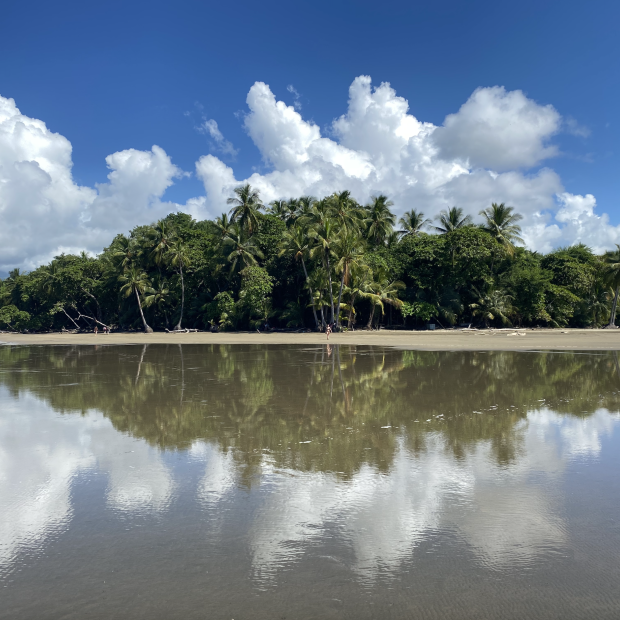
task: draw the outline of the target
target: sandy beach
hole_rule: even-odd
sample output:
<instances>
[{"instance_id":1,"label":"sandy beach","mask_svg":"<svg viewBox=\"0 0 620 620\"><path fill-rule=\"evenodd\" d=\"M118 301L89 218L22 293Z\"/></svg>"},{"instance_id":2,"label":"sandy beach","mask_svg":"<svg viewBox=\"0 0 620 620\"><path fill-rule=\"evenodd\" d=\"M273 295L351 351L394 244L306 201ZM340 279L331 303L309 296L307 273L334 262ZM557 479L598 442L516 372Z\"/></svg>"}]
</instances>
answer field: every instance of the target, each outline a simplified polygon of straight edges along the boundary
<instances>
[{"instance_id":1,"label":"sandy beach","mask_svg":"<svg viewBox=\"0 0 620 620\"><path fill-rule=\"evenodd\" d=\"M387 346L405 349L432 350L571 350L575 351L608 350L620 350L620 330L599 330L560 329L556 330L494 330L398 331L382 330L378 332L360 331L330 335L329 344L365 345ZM123 345L153 343L176 344L270 344L284 345L295 344L326 344L326 336L320 333L271 333L243 332L221 333L195 332L170 334L163 332L149 334L137 333L114 333L109 335L86 333L79 334L59 333L37 334L0 334L0 344L36 345Z\"/></svg>"}]
</instances>

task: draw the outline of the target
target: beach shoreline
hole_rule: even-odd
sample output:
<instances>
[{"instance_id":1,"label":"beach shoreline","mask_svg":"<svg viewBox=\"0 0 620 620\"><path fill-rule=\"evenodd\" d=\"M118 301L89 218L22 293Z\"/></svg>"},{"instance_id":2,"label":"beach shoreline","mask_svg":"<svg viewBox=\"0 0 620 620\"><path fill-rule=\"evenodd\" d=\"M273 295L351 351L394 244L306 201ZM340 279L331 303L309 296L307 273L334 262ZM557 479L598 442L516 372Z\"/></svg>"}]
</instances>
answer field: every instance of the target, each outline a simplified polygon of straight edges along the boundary
<instances>
[{"instance_id":1,"label":"beach shoreline","mask_svg":"<svg viewBox=\"0 0 620 620\"><path fill-rule=\"evenodd\" d=\"M0 345L129 345L162 344L279 345L304 345L331 344L381 346L415 350L435 350L439 351L464 350L480 351L487 350L525 351L544 350L590 351L601 350L620 350L620 330L588 329L515 329L511 330L459 330L415 331L388 330L333 333L328 342L324 333L301 333L279 332L266 333L250 332L227 332L217 333L203 332L173 333L157 332L150 334L138 332L120 332L107 335L90 333L0 334Z\"/></svg>"}]
</instances>

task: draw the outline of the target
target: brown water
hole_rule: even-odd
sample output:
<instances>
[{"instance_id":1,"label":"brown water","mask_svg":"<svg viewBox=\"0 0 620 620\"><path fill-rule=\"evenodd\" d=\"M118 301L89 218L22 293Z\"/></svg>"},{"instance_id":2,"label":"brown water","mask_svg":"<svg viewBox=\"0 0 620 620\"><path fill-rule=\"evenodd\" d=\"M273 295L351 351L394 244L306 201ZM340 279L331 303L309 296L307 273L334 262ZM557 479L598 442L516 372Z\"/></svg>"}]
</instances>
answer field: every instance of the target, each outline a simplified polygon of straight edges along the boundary
<instances>
[{"instance_id":1,"label":"brown water","mask_svg":"<svg viewBox=\"0 0 620 620\"><path fill-rule=\"evenodd\" d=\"M620 618L620 366L616 353L420 352L364 347L150 345L97 347L0 347L0 617L13 619L102 618L188 619L431 618Z\"/></svg>"}]
</instances>

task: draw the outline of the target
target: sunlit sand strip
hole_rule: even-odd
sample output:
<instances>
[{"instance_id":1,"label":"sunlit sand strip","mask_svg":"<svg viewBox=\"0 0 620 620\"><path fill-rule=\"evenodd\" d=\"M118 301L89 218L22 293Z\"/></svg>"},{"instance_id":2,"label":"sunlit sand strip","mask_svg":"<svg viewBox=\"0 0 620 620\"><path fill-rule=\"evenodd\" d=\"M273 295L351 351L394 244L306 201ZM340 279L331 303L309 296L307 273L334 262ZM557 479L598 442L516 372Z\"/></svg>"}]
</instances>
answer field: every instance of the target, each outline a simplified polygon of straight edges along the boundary
<instances>
[{"instance_id":1,"label":"sunlit sand strip","mask_svg":"<svg viewBox=\"0 0 620 620\"><path fill-rule=\"evenodd\" d=\"M423 350L572 350L577 351L620 350L620 330L581 330L577 329L545 330L498 330L393 331L389 330L334 333L327 342L325 333L272 333L242 332L218 333L202 332L180 333L115 333L108 335L86 333L82 334L60 333L38 334L0 334L0 343L7 344L40 345L54 344L77 345L122 345L151 343L168 344L238 344L311 345L322 344L371 345Z\"/></svg>"}]
</instances>

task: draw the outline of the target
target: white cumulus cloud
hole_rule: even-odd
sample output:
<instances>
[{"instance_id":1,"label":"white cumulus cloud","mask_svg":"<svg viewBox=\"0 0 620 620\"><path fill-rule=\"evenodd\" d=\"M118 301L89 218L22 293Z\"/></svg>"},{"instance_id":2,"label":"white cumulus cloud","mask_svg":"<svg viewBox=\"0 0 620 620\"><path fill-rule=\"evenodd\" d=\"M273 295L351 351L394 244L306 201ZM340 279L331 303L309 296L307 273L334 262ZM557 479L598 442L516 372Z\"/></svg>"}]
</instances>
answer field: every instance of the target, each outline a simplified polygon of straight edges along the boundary
<instances>
[{"instance_id":1,"label":"white cumulus cloud","mask_svg":"<svg viewBox=\"0 0 620 620\"><path fill-rule=\"evenodd\" d=\"M443 127L437 129L434 138L444 156L450 159L461 158L472 166L505 170L522 167L529 168L543 160L558 155L558 147L548 144L549 138L559 131L561 116L551 105L542 106L527 97L520 91L506 92L503 87L478 88L456 114L446 116Z\"/></svg>"},{"instance_id":2,"label":"white cumulus cloud","mask_svg":"<svg viewBox=\"0 0 620 620\"><path fill-rule=\"evenodd\" d=\"M72 175L72 146L66 138L49 130L44 122L22 115L12 99L0 97L0 272L15 267L31 269L62 252L99 251L117 234L139 224L147 223L178 209L178 205L162 202L161 198L168 187L184 173L174 165L163 149L154 145L151 151L126 150L109 155L105 160L109 170L108 181L92 188L76 185Z\"/></svg>"},{"instance_id":3,"label":"white cumulus cloud","mask_svg":"<svg viewBox=\"0 0 620 620\"><path fill-rule=\"evenodd\" d=\"M558 148L550 140L568 124L551 105L540 105L520 91L506 91L503 87L478 88L457 112L447 116L441 127L419 120L409 112L409 104L386 82L373 89L370 76L360 76L350 85L348 109L324 131L314 123L304 119L298 110L277 99L267 84L258 81L251 88L246 99L249 111L245 118L245 128L270 170L244 179L236 177L233 169L213 156L202 157L196 164L197 176L203 181L206 192L205 206L213 216L226 209L225 200L238 184L248 182L260 190L264 201L302 195L320 196L348 188L358 200L365 201L378 192L386 193L394 202L397 213L413 208L424 210L427 216L435 216L442 209L456 205L475 216L492 202L506 202L523 214L523 235L529 246L540 251L548 251L558 246L582 242L601 252L620 241L620 228L611 226L607 214L596 214L594 197L575 195L566 192L559 175L549 167L539 167L541 163L559 154Z\"/></svg>"},{"instance_id":4,"label":"white cumulus cloud","mask_svg":"<svg viewBox=\"0 0 620 620\"><path fill-rule=\"evenodd\" d=\"M267 84L257 81L248 92L244 126L259 152L266 170L241 179L230 166L211 153L196 161L196 175L204 183L205 195L190 198L184 205L164 201L165 191L186 173L176 167L163 149L154 145L149 152L130 149L109 155L105 160L109 171L107 182L91 187L79 186L72 177L72 147L66 137L50 131L43 121L22 115L13 100L0 97L0 273L14 267L32 268L63 251L100 251L116 234L180 209L198 218L214 217L227 209L226 200L236 186L247 181L260 190L264 202L301 195L323 196L347 188L362 203L378 192L386 194L394 201L397 214L415 207L431 217L454 204L475 216L492 202L506 202L523 214L523 237L531 248L543 251L582 241L600 252L620 242L620 227L610 225L608 214L598 212L594 195L569 194L558 174L546 165L560 152L552 140L556 134L578 126L572 118L563 119L553 106L540 104L519 91L508 91L498 86L477 89L458 111L448 115L441 126L419 120L410 112L409 103L386 82L374 88L370 76L359 76L350 84L347 110L324 129L301 115L299 105L290 106L278 100ZM205 119L200 129L212 139L215 152L231 157L237 152L213 119ZM298 99L294 86L289 91Z\"/></svg>"}]
</instances>

